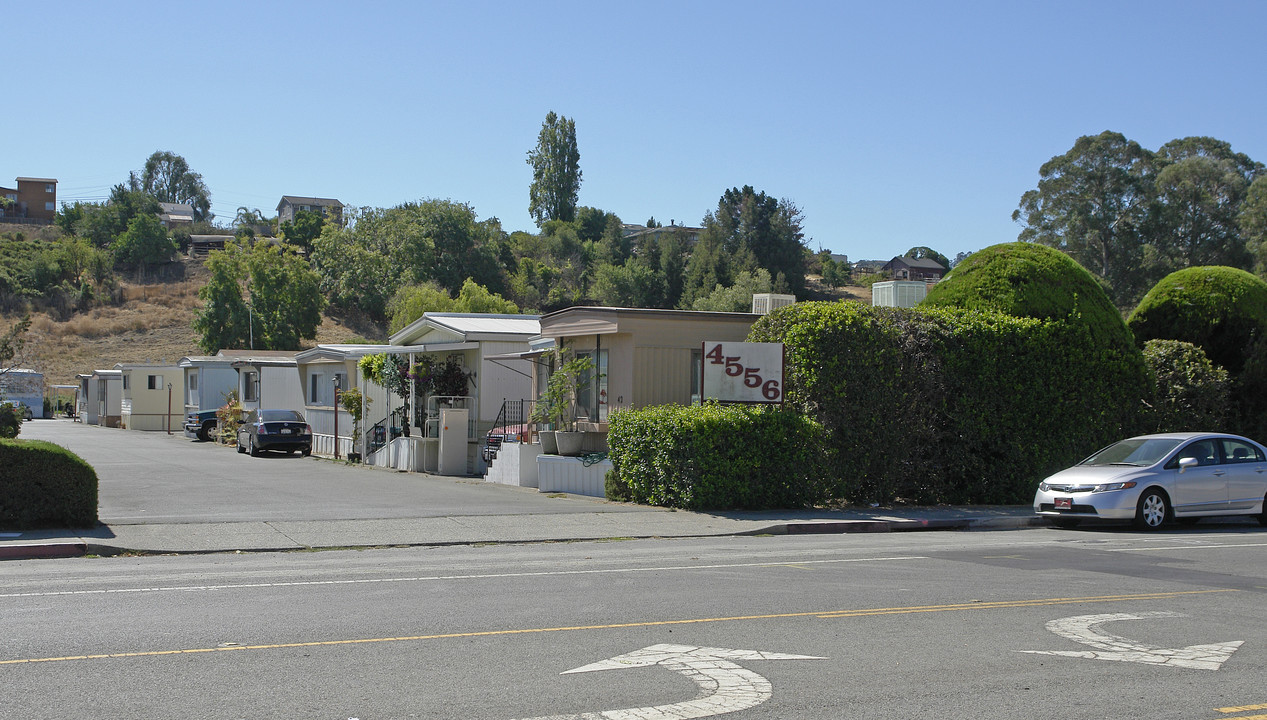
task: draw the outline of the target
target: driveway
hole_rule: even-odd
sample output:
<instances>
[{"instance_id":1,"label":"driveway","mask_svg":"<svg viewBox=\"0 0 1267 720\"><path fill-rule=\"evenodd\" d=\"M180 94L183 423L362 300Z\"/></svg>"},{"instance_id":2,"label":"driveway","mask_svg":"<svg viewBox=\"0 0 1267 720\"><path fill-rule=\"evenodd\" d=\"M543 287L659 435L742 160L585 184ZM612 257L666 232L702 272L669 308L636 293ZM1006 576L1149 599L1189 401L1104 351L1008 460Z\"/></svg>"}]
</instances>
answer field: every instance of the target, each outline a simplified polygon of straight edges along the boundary
<instances>
[{"instance_id":1,"label":"driveway","mask_svg":"<svg viewBox=\"0 0 1267 720\"><path fill-rule=\"evenodd\" d=\"M235 452L233 448L191 440L182 435L103 428L59 419L24 422L20 438L46 440L70 449L95 467L99 477L100 521L109 524L256 522L389 519L457 516L540 515L605 512L658 512L662 510L576 497L554 497L529 489L485 483L479 478L452 478L343 464L324 459L276 454L253 458Z\"/></svg>"}]
</instances>

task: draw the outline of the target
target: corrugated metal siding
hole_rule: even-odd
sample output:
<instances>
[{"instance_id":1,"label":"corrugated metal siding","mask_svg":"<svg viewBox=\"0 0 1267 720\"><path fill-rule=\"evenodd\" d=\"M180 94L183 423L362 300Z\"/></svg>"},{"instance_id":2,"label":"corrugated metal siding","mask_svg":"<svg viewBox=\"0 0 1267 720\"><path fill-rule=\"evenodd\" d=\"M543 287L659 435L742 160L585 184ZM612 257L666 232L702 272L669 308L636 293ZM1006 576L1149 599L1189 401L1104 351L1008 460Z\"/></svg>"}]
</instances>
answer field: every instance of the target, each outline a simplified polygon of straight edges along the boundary
<instances>
[{"instance_id":1,"label":"corrugated metal siding","mask_svg":"<svg viewBox=\"0 0 1267 720\"><path fill-rule=\"evenodd\" d=\"M633 404L634 408L670 403L688 404L690 400L691 350L678 348L643 347L634 349L634 393Z\"/></svg>"}]
</instances>

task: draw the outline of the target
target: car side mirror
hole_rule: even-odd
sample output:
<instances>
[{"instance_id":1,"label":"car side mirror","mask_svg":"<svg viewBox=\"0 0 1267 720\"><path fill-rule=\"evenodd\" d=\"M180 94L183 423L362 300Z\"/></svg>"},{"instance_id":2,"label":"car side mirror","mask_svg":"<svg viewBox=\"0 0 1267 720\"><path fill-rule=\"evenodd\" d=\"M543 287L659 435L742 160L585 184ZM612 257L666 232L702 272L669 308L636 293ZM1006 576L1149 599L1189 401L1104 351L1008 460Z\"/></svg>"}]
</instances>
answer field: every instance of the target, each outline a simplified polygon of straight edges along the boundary
<instances>
[{"instance_id":1,"label":"car side mirror","mask_svg":"<svg viewBox=\"0 0 1267 720\"><path fill-rule=\"evenodd\" d=\"M1179 472L1182 473L1188 469L1199 465L1199 461L1195 458L1191 457L1184 457L1179 460Z\"/></svg>"}]
</instances>

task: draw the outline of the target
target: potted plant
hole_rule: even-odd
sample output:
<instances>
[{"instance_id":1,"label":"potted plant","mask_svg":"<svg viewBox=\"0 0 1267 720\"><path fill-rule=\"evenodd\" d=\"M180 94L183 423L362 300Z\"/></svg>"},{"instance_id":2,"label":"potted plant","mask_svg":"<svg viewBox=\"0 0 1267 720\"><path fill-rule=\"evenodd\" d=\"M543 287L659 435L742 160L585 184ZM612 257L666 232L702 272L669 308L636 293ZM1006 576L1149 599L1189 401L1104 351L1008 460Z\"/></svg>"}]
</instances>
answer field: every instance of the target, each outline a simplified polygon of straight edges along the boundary
<instances>
[{"instance_id":1,"label":"potted plant","mask_svg":"<svg viewBox=\"0 0 1267 720\"><path fill-rule=\"evenodd\" d=\"M586 357L573 357L560 365L550 376L543 398L546 409L555 427L554 437L559 455L580 455L585 433L575 430L576 420L573 408L578 392L588 386L591 377L589 373L594 367L593 359ZM562 359L564 355L560 353L558 357Z\"/></svg>"}]
</instances>

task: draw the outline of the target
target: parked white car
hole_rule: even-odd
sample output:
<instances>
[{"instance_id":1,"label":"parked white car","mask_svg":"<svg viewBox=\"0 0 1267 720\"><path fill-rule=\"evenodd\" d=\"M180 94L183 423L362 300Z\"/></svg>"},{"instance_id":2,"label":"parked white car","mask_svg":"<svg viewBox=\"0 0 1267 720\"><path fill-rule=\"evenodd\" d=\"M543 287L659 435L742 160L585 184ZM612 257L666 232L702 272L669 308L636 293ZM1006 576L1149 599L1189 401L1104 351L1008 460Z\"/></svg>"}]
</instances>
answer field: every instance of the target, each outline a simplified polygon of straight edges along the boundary
<instances>
[{"instance_id":1,"label":"parked white car","mask_svg":"<svg viewBox=\"0 0 1267 720\"><path fill-rule=\"evenodd\" d=\"M1154 530L1173 520L1192 522L1204 516L1251 515L1267 526L1267 448L1241 436L1212 433L1170 433L1129 438L1104 448L1078 464L1042 480L1034 499L1034 512L1061 527L1072 527L1087 519L1130 520L1142 529Z\"/></svg>"}]
</instances>

